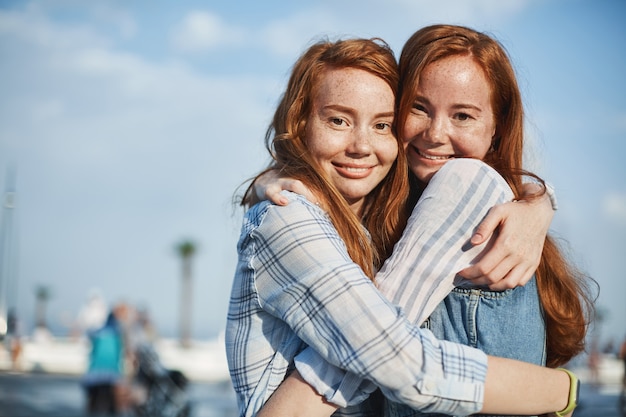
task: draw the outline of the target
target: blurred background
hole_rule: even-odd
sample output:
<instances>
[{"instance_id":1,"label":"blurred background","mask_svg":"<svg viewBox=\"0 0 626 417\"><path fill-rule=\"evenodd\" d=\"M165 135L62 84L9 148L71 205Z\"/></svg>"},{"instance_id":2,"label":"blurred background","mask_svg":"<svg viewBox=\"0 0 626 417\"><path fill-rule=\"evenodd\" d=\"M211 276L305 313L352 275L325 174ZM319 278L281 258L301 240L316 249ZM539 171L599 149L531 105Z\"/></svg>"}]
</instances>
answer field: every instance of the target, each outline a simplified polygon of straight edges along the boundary
<instances>
[{"instance_id":1,"label":"blurred background","mask_svg":"<svg viewBox=\"0 0 626 417\"><path fill-rule=\"evenodd\" d=\"M1 0L0 5L0 189L3 203L0 222L0 330L6 330L8 312L25 338L38 328L53 337L69 337L85 330L88 304L98 300L108 307L122 302L149 316L156 333L163 338L218 341L224 327L242 212L233 201L239 186L269 163L262 139L293 62L310 43L322 37L383 37L398 55L405 40L420 26L433 23L463 24L490 33L503 43L513 60L525 99L529 149L526 165L556 186L559 205L551 231L566 241L576 262L600 283L599 314L593 333L599 350L615 350L626 336L626 281L622 263L626 250L626 103L626 3L622 0L442 0L340 1L292 2L269 0L263 2L75 0L21 1Z\"/></svg>"}]
</instances>

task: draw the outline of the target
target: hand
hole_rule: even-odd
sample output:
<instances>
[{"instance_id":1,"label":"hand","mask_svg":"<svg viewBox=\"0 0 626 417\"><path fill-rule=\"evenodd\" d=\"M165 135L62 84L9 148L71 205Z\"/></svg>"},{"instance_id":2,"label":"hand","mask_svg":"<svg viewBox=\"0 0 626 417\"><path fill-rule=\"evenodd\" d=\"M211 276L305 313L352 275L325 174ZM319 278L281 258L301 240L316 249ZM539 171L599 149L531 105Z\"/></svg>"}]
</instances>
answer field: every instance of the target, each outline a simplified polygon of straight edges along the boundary
<instances>
[{"instance_id":1,"label":"hand","mask_svg":"<svg viewBox=\"0 0 626 417\"><path fill-rule=\"evenodd\" d=\"M471 243L475 245L480 244L492 238L492 244L481 259L475 264L459 272L460 275L478 285L489 285L490 289L499 291L525 285L532 277L539 264L545 239L554 213L548 196L544 195L538 198L501 204L492 208L479 226L471 239Z\"/></svg>"},{"instance_id":2,"label":"hand","mask_svg":"<svg viewBox=\"0 0 626 417\"><path fill-rule=\"evenodd\" d=\"M279 193L284 190L287 190L302 195L310 201L316 203L317 199L300 180L289 178L281 178L279 171L274 169L268 171L259 177L254 183L254 191L259 201L268 200L275 204L283 206L288 204L288 199Z\"/></svg>"}]
</instances>

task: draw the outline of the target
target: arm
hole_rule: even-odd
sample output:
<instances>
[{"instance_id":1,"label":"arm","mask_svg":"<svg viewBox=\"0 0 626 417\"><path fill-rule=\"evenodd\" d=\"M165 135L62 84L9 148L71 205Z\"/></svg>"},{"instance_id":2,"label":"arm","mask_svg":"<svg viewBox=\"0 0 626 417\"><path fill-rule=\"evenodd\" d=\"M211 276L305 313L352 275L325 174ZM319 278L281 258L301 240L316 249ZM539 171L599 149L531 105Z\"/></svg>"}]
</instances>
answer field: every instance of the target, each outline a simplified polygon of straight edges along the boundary
<instances>
[{"instance_id":1,"label":"arm","mask_svg":"<svg viewBox=\"0 0 626 417\"><path fill-rule=\"evenodd\" d=\"M544 367L514 360L489 356L489 364L485 388L484 404L481 413L492 414L531 414L551 413L565 409L568 403L571 382L569 376L563 371Z\"/></svg>"},{"instance_id":2,"label":"arm","mask_svg":"<svg viewBox=\"0 0 626 417\"><path fill-rule=\"evenodd\" d=\"M565 409L568 402L570 387L570 378L565 372L508 359L489 356L484 401L481 413L490 414L531 414L550 413ZM329 416L338 408L314 391L296 371L285 380L260 411L257 417L322 417Z\"/></svg>"},{"instance_id":3,"label":"arm","mask_svg":"<svg viewBox=\"0 0 626 417\"><path fill-rule=\"evenodd\" d=\"M490 285L491 290L502 290L526 284L531 279L539 263L545 239L556 208L555 200L547 193L543 193L539 198L525 199L514 202L503 202L493 207L477 228L471 240L472 245L483 245L492 239L491 245L486 253L477 263L461 270L459 274L466 279L473 281L475 285ZM285 189L302 195L315 204L317 198L298 180L281 177L277 171L269 171L255 182L255 192L259 200L268 200L278 205L288 205L288 199L279 193ZM526 195L536 195L541 186L535 183L528 183L524 185Z\"/></svg>"},{"instance_id":4,"label":"arm","mask_svg":"<svg viewBox=\"0 0 626 417\"><path fill-rule=\"evenodd\" d=\"M279 387L272 395L257 415L257 417L318 417L329 416L337 410L338 406L326 401L323 396L317 394L314 390L300 375L298 371L294 371Z\"/></svg>"},{"instance_id":5,"label":"arm","mask_svg":"<svg viewBox=\"0 0 626 417\"><path fill-rule=\"evenodd\" d=\"M421 324L455 286L464 286L469 283L456 273L461 270L478 262L493 251L495 236L477 246L469 243L475 228L487 215L492 207L512 200L514 194L504 179L493 169L481 161L469 159L460 159L449 162L434 175L414 208L401 238L394 247L393 253L375 277L380 290L392 303L401 307L411 322Z\"/></svg>"}]
</instances>

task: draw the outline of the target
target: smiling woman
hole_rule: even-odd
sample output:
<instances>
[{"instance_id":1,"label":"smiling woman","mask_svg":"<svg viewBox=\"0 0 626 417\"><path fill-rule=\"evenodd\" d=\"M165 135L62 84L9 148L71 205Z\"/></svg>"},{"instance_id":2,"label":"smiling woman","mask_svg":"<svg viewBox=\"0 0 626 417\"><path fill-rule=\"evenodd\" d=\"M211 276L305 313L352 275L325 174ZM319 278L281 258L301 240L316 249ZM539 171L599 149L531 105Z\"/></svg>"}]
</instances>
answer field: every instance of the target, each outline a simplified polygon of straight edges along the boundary
<instances>
[{"instance_id":1,"label":"smiling woman","mask_svg":"<svg viewBox=\"0 0 626 417\"><path fill-rule=\"evenodd\" d=\"M346 320L364 318L363 310L379 306L382 325L406 321L376 290L371 280L399 236L403 209L408 190L405 157L398 158L399 144L392 131L395 98L398 82L396 61L390 49L382 41L361 39L318 43L309 48L295 64L288 85L266 136L266 141L274 159L271 169L278 169L302 181L310 187L320 205L316 205L295 194L288 195L293 204L282 207L263 202L252 206L246 214L238 246L239 260L232 290L226 333L226 349L232 381L238 396L240 415L254 416L292 369L294 356L308 344L321 349L329 343L336 344L339 351L346 352L351 350L341 342ZM252 195L249 187L243 204L251 205ZM420 336L403 334L417 342Z\"/></svg>"}]
</instances>

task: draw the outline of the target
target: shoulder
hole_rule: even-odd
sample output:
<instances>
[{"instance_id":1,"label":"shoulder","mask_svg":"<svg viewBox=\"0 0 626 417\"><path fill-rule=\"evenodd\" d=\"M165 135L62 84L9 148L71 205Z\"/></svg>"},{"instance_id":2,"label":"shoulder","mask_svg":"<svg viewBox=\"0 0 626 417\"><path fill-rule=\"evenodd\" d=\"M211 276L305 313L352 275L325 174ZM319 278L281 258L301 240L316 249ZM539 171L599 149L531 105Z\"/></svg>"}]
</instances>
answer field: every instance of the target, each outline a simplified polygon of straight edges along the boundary
<instances>
[{"instance_id":1,"label":"shoulder","mask_svg":"<svg viewBox=\"0 0 626 417\"><path fill-rule=\"evenodd\" d=\"M444 166L437 172L442 172L444 173L448 171L457 172L472 173L476 173L482 171L494 171L493 168L483 161L478 159L472 158L455 158L445 163Z\"/></svg>"},{"instance_id":2,"label":"shoulder","mask_svg":"<svg viewBox=\"0 0 626 417\"><path fill-rule=\"evenodd\" d=\"M289 202L286 206L279 206L267 201L263 201L258 203L252 207L246 212L244 221L252 228L257 228L264 224L275 222L286 224L309 220L323 222L329 221L326 213L318 206L310 202L304 196L288 191L283 191L282 194L288 198Z\"/></svg>"},{"instance_id":3,"label":"shoulder","mask_svg":"<svg viewBox=\"0 0 626 417\"><path fill-rule=\"evenodd\" d=\"M323 258L334 262L338 260L344 263L347 256L344 243L327 214L319 207L309 202L304 198L295 194L289 194L289 204L280 206L267 202L260 203L252 207L246 215L242 232L238 245L239 254L246 256L260 267L265 268L273 268L279 264L283 265L290 264L285 270L299 270L313 260L318 266L318 259Z\"/></svg>"},{"instance_id":4,"label":"shoulder","mask_svg":"<svg viewBox=\"0 0 626 417\"><path fill-rule=\"evenodd\" d=\"M291 238L298 238L302 236L315 234L322 231L331 237L336 236L336 231L326 212L300 195L283 190L283 194L290 200L286 206L279 206L267 201L260 202L253 206L245 213L238 246L240 250L258 240L265 240L271 237L283 237L287 234L292 234Z\"/></svg>"}]
</instances>

